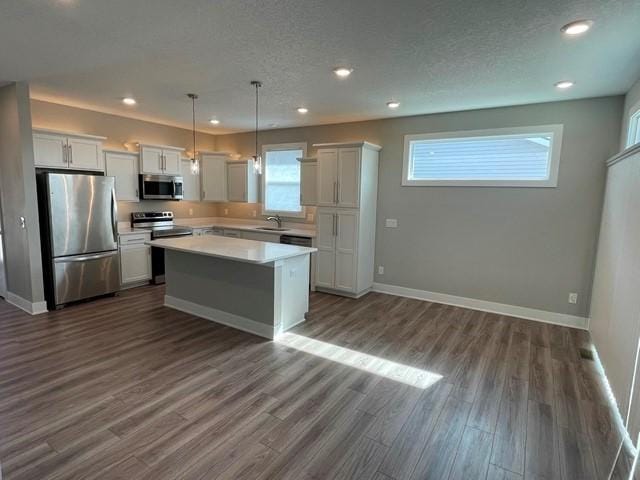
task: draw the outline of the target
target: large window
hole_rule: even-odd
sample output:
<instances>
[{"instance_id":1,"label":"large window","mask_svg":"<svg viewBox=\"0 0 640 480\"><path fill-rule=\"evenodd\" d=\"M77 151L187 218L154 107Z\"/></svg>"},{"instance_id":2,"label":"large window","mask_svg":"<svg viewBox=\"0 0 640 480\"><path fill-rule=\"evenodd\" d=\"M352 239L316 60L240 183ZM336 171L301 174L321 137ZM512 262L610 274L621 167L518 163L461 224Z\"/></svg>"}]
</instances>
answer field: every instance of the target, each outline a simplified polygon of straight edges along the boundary
<instances>
[{"instance_id":1,"label":"large window","mask_svg":"<svg viewBox=\"0 0 640 480\"><path fill-rule=\"evenodd\" d=\"M509 186L532 187L556 187L562 135L562 125L548 125L544 126L415 135L405 135L403 177L402 184L406 186Z\"/></svg>"},{"instance_id":2,"label":"large window","mask_svg":"<svg viewBox=\"0 0 640 480\"><path fill-rule=\"evenodd\" d=\"M263 160L264 164L263 181L263 213L268 215L275 214L290 217L304 217L304 208L300 204L300 164L297 159L306 155L306 143L290 144L263 145Z\"/></svg>"}]
</instances>

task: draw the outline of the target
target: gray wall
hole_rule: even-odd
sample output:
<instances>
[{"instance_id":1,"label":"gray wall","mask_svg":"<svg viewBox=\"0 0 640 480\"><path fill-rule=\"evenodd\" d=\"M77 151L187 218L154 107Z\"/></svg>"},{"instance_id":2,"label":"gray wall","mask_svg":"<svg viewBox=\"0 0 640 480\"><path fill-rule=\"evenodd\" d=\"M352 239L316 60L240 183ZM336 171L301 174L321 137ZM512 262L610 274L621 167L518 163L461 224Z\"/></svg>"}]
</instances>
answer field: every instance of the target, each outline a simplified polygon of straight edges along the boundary
<instances>
[{"instance_id":1,"label":"gray wall","mask_svg":"<svg viewBox=\"0 0 640 480\"><path fill-rule=\"evenodd\" d=\"M385 275L376 275L376 282L587 317L605 176L605 160L618 151L623 96L591 99L320 126L266 131L261 133L261 143L308 142L310 155L314 154L311 143L367 140L382 146L378 198L377 237L375 263L385 267ZM564 124L558 188L401 187L403 136L407 134L550 124ZM216 150L252 154L252 134L246 133L216 137ZM397 218L400 225L396 230L383 227L385 218ZM579 293L578 305L572 305L567 302L570 291Z\"/></svg>"},{"instance_id":2,"label":"gray wall","mask_svg":"<svg viewBox=\"0 0 640 480\"><path fill-rule=\"evenodd\" d=\"M44 301L36 191L28 85L21 83L13 83L0 88L0 189L8 291L32 303ZM21 228L19 220L21 216L26 218L26 229Z\"/></svg>"}]
</instances>

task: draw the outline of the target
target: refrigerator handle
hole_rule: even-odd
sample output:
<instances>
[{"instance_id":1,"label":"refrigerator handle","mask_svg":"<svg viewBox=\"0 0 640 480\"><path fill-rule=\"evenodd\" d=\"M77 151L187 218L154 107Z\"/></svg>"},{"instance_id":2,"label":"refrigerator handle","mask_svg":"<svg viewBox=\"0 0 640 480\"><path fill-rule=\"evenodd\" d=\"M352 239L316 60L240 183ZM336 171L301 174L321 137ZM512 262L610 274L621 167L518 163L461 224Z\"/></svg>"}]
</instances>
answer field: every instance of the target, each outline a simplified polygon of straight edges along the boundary
<instances>
[{"instance_id":1,"label":"refrigerator handle","mask_svg":"<svg viewBox=\"0 0 640 480\"><path fill-rule=\"evenodd\" d=\"M112 201L111 205L112 223L112 230L114 242L117 244L118 240L117 235L117 202L116 198L115 189L112 189Z\"/></svg>"},{"instance_id":2,"label":"refrigerator handle","mask_svg":"<svg viewBox=\"0 0 640 480\"><path fill-rule=\"evenodd\" d=\"M94 260L116 256L119 252L116 250L107 252L95 254L74 256L66 257L58 257L53 259L54 263L84 262L87 261Z\"/></svg>"}]
</instances>

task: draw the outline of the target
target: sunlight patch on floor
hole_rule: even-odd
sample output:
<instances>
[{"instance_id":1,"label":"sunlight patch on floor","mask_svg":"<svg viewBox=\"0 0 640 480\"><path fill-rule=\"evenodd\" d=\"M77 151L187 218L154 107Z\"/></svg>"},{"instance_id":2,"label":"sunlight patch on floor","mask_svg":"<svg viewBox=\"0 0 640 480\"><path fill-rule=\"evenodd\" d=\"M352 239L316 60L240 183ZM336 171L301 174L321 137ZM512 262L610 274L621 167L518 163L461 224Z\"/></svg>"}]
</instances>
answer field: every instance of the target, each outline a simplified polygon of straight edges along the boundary
<instances>
[{"instance_id":1,"label":"sunlight patch on floor","mask_svg":"<svg viewBox=\"0 0 640 480\"><path fill-rule=\"evenodd\" d=\"M276 342L289 347L336 362L415 387L425 389L434 384L443 377L439 374L395 362L339 346L292 333L286 332L277 337Z\"/></svg>"}]
</instances>

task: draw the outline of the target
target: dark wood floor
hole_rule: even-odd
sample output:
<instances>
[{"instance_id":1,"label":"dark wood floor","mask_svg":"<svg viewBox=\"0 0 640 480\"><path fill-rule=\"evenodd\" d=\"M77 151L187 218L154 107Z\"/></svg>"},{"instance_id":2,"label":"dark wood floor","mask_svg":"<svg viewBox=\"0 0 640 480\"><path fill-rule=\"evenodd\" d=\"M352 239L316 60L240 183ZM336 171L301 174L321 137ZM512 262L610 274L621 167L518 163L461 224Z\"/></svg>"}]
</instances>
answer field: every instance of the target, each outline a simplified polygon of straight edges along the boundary
<instances>
[{"instance_id":1,"label":"dark wood floor","mask_svg":"<svg viewBox=\"0 0 640 480\"><path fill-rule=\"evenodd\" d=\"M326 349L339 363L162 307L163 288L143 287L109 298L33 318L0 301L0 461L5 479L323 479L503 479L607 479L620 441L594 363L581 358L577 350L590 341L586 332L398 297L372 293L358 300L313 293L308 321L294 330L294 334L348 349ZM359 352L443 376L426 389L340 363L350 355ZM625 454L616 461L614 478L624 479L631 460Z\"/></svg>"}]
</instances>

